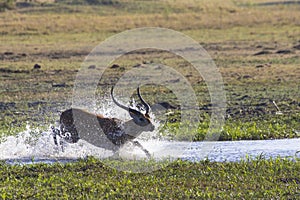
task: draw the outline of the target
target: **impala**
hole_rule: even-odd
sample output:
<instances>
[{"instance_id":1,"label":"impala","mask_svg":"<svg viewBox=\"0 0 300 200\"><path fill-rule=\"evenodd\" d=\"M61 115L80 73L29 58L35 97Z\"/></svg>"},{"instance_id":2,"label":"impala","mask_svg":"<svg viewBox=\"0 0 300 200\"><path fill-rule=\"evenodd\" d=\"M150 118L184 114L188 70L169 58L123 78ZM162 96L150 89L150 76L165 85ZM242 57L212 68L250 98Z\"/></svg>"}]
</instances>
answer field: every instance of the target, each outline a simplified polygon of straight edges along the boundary
<instances>
[{"instance_id":1,"label":"impala","mask_svg":"<svg viewBox=\"0 0 300 200\"><path fill-rule=\"evenodd\" d=\"M69 143L76 143L79 139L83 139L88 142L96 146L111 150L115 152L119 150L124 145L129 142L143 150L149 158L150 154L138 141L134 140L144 131L153 131L155 127L152 123L149 115L150 107L141 96L139 86L137 89L137 94L142 103L137 105L134 108L128 107L121 104L114 98L113 91L113 86L111 89L111 97L114 103L121 108L129 112L130 116L132 119L128 121L123 121L116 118L108 118L98 114L98 115L76 108L69 109L61 113L60 120L60 130L52 127L54 140L55 144L58 145L57 140L57 136L59 136Z\"/></svg>"}]
</instances>

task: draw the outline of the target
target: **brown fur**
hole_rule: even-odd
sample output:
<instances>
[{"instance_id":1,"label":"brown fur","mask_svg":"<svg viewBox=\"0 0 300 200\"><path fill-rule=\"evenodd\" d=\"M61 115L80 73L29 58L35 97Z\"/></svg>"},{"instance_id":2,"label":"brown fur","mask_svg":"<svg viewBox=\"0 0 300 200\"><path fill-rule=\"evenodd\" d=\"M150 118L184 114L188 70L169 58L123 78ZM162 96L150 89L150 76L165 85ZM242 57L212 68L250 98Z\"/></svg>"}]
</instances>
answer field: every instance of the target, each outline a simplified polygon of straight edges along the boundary
<instances>
[{"instance_id":1,"label":"brown fur","mask_svg":"<svg viewBox=\"0 0 300 200\"><path fill-rule=\"evenodd\" d=\"M65 111L60 115L61 133L67 132L71 133L71 138L70 142L74 143L78 141L80 137L80 130L86 134L91 132L99 134L104 133L109 140L115 145L121 146L127 142L132 140L139 136L143 131L153 131L154 127L151 123L150 119L148 114L142 116L146 121L146 125L139 126L133 119L128 121L124 122L116 118L106 118L102 115L96 115L80 109L74 108Z\"/></svg>"}]
</instances>

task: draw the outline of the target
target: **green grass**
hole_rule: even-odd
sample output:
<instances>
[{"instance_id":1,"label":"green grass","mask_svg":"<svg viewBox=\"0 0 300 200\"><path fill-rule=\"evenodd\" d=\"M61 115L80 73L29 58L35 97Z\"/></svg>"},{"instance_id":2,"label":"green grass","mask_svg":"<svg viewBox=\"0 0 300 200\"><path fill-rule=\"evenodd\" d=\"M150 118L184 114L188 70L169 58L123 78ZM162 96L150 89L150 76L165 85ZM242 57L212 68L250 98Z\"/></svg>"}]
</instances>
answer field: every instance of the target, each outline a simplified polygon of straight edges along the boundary
<instances>
[{"instance_id":1,"label":"green grass","mask_svg":"<svg viewBox=\"0 0 300 200\"><path fill-rule=\"evenodd\" d=\"M136 174L128 172L121 172L108 167L101 162L95 159L89 158L89 159L67 164L56 164L50 165L44 164L24 165L14 165L0 164L0 193L2 199L83 199L198 199L258 199L262 198L267 199L298 199L300 194L299 180L300 162L294 162L287 159L276 158L269 160L265 160L261 158L245 160L238 163L219 163L204 161L197 163L193 163L182 161L176 161L165 167L153 172L140 174Z\"/></svg>"},{"instance_id":2,"label":"green grass","mask_svg":"<svg viewBox=\"0 0 300 200\"><path fill-rule=\"evenodd\" d=\"M216 131L212 130L212 133L217 135L216 139L220 141L249 140L277 139L290 138L297 138L300 136L298 131L300 127L298 122L299 118L299 114L289 116L279 115L269 116L251 117L251 119L247 119L247 115L243 118L230 118L226 120L221 131L217 130ZM207 136L210 125L209 117L201 118L204 120L200 122L197 127L192 127L188 122L184 123L178 122L173 122L175 117L170 117L167 121L162 127L160 131L160 136L175 140L187 140L200 141L204 140Z\"/></svg>"}]
</instances>

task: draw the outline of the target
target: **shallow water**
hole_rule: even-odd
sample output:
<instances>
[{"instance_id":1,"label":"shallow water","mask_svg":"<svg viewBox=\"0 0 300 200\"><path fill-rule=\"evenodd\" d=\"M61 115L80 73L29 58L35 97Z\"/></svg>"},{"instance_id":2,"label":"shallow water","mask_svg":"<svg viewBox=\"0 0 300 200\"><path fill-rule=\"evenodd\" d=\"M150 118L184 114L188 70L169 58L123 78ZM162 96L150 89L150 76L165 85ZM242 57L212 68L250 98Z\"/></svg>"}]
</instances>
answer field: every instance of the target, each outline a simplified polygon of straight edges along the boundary
<instances>
[{"instance_id":1,"label":"shallow water","mask_svg":"<svg viewBox=\"0 0 300 200\"><path fill-rule=\"evenodd\" d=\"M236 162L249 156L253 158L260 156L267 158L276 157L283 157L296 158L296 152L300 150L300 138L296 139L265 140L253 141L243 141L207 142L184 142L160 140L140 140L140 142L152 155L154 159L159 160L166 158L170 159L181 159L196 162L207 158L212 161L223 162ZM31 133L39 133L39 130L31 130L29 126L27 130L21 133L17 136L10 136L0 143L0 159L12 164L16 163L23 164L40 163L38 162L48 163L61 162L63 163L75 161L80 158L84 158L88 156L93 156L100 159L111 157L113 152L94 146L82 140L75 144L65 144L63 149L55 145L52 137L51 132L42 132L40 135L33 137ZM146 157L142 151L136 147L128 146L122 149L120 156L122 159L142 158Z\"/></svg>"}]
</instances>

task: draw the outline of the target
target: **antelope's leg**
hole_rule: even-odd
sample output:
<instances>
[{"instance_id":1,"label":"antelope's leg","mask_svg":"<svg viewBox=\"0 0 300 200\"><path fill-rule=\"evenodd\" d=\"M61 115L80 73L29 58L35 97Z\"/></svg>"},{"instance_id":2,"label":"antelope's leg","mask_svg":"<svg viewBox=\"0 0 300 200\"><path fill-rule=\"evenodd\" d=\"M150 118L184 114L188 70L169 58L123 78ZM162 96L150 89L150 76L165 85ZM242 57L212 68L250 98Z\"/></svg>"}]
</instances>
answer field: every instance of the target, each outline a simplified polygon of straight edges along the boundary
<instances>
[{"instance_id":1,"label":"antelope's leg","mask_svg":"<svg viewBox=\"0 0 300 200\"><path fill-rule=\"evenodd\" d=\"M60 130L56 128L53 126L51 126L52 131L53 135L53 137L55 145L60 146L61 146L62 150L62 152L64 152L63 141L61 140L59 140L59 144L58 145L57 136L60 136L61 139L61 134Z\"/></svg>"},{"instance_id":2,"label":"antelope's leg","mask_svg":"<svg viewBox=\"0 0 300 200\"><path fill-rule=\"evenodd\" d=\"M148 150L143 147L138 141L132 141L132 142L135 146L139 147L144 151L148 158L151 158L151 155Z\"/></svg>"},{"instance_id":3,"label":"antelope's leg","mask_svg":"<svg viewBox=\"0 0 300 200\"><path fill-rule=\"evenodd\" d=\"M53 137L55 145L58 145L57 139L57 135L61 136L60 135L60 131L53 126L51 126L52 131L53 135Z\"/></svg>"}]
</instances>

